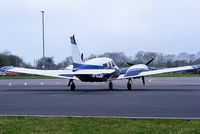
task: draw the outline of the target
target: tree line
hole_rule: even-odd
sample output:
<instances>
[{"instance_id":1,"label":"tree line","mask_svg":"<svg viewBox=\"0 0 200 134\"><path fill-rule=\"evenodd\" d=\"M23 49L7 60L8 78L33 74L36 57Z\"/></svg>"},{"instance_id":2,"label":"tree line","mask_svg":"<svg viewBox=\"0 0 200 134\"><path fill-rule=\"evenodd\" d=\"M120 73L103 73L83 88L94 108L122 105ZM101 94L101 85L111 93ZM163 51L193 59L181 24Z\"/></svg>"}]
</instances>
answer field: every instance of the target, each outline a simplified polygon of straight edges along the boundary
<instances>
[{"instance_id":1,"label":"tree line","mask_svg":"<svg viewBox=\"0 0 200 134\"><path fill-rule=\"evenodd\" d=\"M23 59L18 56L14 55L7 51L6 51L2 53L0 53L0 67L6 66L10 66L23 67L33 67L31 65L24 62Z\"/></svg>"},{"instance_id":2,"label":"tree line","mask_svg":"<svg viewBox=\"0 0 200 134\"><path fill-rule=\"evenodd\" d=\"M114 53L107 52L103 54L99 55L91 55L85 59L89 59L97 57L107 57L112 58L119 67L127 67L127 62L135 64L144 64L146 63L153 58L154 58L154 61L149 65L151 66L160 68L167 67L172 67L183 66L187 65L200 64L200 52L199 52L196 54L189 54L185 52L180 53L176 55L177 54L166 54L154 52L150 52L140 51L133 56L128 56L124 54L126 53L120 52L112 52Z\"/></svg>"},{"instance_id":3,"label":"tree line","mask_svg":"<svg viewBox=\"0 0 200 134\"><path fill-rule=\"evenodd\" d=\"M88 60L92 58L101 57L108 57L114 60L115 63L120 67L127 67L128 65L126 64L127 62L135 64L140 64L148 62L150 59L154 58L154 60L150 65L150 66L158 68L171 67L183 66L187 65L200 64L200 52L199 52L195 54L189 54L185 52L184 52L177 54L166 54L154 52L150 52L140 51L133 56L127 56L125 53L121 52L107 52L103 54L96 55L92 54L90 56L86 57L83 59L84 61ZM35 66L25 63L23 59L16 55L14 55L9 52L2 52L4 53L0 53L0 67L7 66L25 67L41 69L63 69L67 66L71 64L72 64L72 57L67 57L61 62L57 64L55 62L54 57L48 57L42 58L37 60Z\"/></svg>"}]
</instances>

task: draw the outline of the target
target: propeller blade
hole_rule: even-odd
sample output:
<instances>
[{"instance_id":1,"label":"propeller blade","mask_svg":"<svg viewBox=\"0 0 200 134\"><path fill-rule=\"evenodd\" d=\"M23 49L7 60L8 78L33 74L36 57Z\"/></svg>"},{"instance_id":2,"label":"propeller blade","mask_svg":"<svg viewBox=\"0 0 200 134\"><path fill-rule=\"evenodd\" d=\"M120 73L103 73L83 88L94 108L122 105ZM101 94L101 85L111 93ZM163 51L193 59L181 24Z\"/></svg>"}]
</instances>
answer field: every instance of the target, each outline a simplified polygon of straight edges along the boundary
<instances>
[{"instance_id":1,"label":"propeller blade","mask_svg":"<svg viewBox=\"0 0 200 134\"><path fill-rule=\"evenodd\" d=\"M133 66L135 64L131 63L126 63L130 66Z\"/></svg>"},{"instance_id":2,"label":"propeller blade","mask_svg":"<svg viewBox=\"0 0 200 134\"><path fill-rule=\"evenodd\" d=\"M145 85L145 79L143 75L142 78L143 85Z\"/></svg>"},{"instance_id":3,"label":"propeller blade","mask_svg":"<svg viewBox=\"0 0 200 134\"><path fill-rule=\"evenodd\" d=\"M81 59L83 62L83 53L81 53Z\"/></svg>"},{"instance_id":4,"label":"propeller blade","mask_svg":"<svg viewBox=\"0 0 200 134\"><path fill-rule=\"evenodd\" d=\"M149 65L154 59L153 57L152 59L148 61L145 65Z\"/></svg>"}]
</instances>

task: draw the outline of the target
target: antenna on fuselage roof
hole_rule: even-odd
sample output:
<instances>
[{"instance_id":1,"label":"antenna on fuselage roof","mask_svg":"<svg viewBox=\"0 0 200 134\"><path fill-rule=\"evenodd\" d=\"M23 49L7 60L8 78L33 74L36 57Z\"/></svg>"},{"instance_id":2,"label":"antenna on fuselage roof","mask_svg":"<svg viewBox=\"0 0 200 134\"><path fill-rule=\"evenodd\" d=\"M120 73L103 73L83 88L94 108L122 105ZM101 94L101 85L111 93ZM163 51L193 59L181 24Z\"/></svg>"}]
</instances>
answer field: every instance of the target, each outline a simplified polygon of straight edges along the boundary
<instances>
[{"instance_id":1,"label":"antenna on fuselage roof","mask_svg":"<svg viewBox=\"0 0 200 134\"><path fill-rule=\"evenodd\" d=\"M84 61L83 58L83 53L81 53L81 60Z\"/></svg>"}]
</instances>

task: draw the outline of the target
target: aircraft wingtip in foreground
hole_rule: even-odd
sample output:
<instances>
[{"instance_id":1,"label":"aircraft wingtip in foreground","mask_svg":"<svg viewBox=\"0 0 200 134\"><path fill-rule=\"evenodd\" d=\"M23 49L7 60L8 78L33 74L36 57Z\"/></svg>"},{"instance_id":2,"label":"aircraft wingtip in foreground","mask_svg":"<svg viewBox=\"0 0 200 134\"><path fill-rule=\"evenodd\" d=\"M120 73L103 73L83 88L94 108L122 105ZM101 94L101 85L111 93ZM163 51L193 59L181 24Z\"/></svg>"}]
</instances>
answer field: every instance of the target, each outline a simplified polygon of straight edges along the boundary
<instances>
[{"instance_id":1,"label":"aircraft wingtip in foreground","mask_svg":"<svg viewBox=\"0 0 200 134\"><path fill-rule=\"evenodd\" d=\"M2 70L10 72L14 72L30 74L41 75L46 76L50 76L69 79L68 86L69 86L71 90L75 90L76 86L75 85L74 80L79 80L83 82L109 82L109 89L111 90L113 89L113 85L112 81L115 80L126 79L128 80L127 85L127 89L130 90L132 89L131 79L141 78L143 83L144 85L145 83L145 76L172 72L190 70L195 69L199 69L200 65L195 65L180 67L169 68L157 70L149 70L148 65L154 60L152 59L145 64L138 64L126 63L130 66L128 68L119 70L119 68L114 62L111 58L102 57L98 58L94 58L87 61L83 62L83 56L84 55L80 54L78 46L75 39L74 35L70 37L70 38L72 49L72 53L73 65L68 66L66 69L62 70L44 70L32 69L16 67L9 66L3 67L0 69Z\"/></svg>"}]
</instances>

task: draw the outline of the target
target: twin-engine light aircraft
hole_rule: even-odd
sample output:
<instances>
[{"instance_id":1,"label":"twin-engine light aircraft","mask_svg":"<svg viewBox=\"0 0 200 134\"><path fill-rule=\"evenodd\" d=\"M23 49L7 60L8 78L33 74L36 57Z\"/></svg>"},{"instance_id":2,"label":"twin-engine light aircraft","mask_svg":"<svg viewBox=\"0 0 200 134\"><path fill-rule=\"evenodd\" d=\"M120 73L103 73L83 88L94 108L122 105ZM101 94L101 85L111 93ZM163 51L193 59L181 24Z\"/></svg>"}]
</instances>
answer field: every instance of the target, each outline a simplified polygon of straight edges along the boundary
<instances>
[{"instance_id":1,"label":"twin-engine light aircraft","mask_svg":"<svg viewBox=\"0 0 200 134\"><path fill-rule=\"evenodd\" d=\"M128 67L120 70L118 66L116 65L112 59L108 58L94 58L89 60L85 62L83 62L83 56L84 55L80 54L78 46L75 39L74 35L70 37L72 49L72 53L73 65L68 66L66 69L62 70L46 70L30 69L26 68L14 67L10 66L2 67L1 70L11 72L15 72L29 74L48 76L50 76L69 79L68 88L69 86L71 90L75 90L76 88L74 80L79 80L83 82L109 82L109 89L111 90L113 89L113 85L112 81L115 80L127 79L127 89L130 90L132 89L132 84L131 79L141 78L144 85L145 85L145 76L172 72L189 70L196 69L200 68L200 65L195 65L180 67L169 68L157 70L149 70L148 65L154 60L152 59L148 62L145 64L137 64L135 65L131 63L126 63L130 66Z\"/></svg>"}]
</instances>

